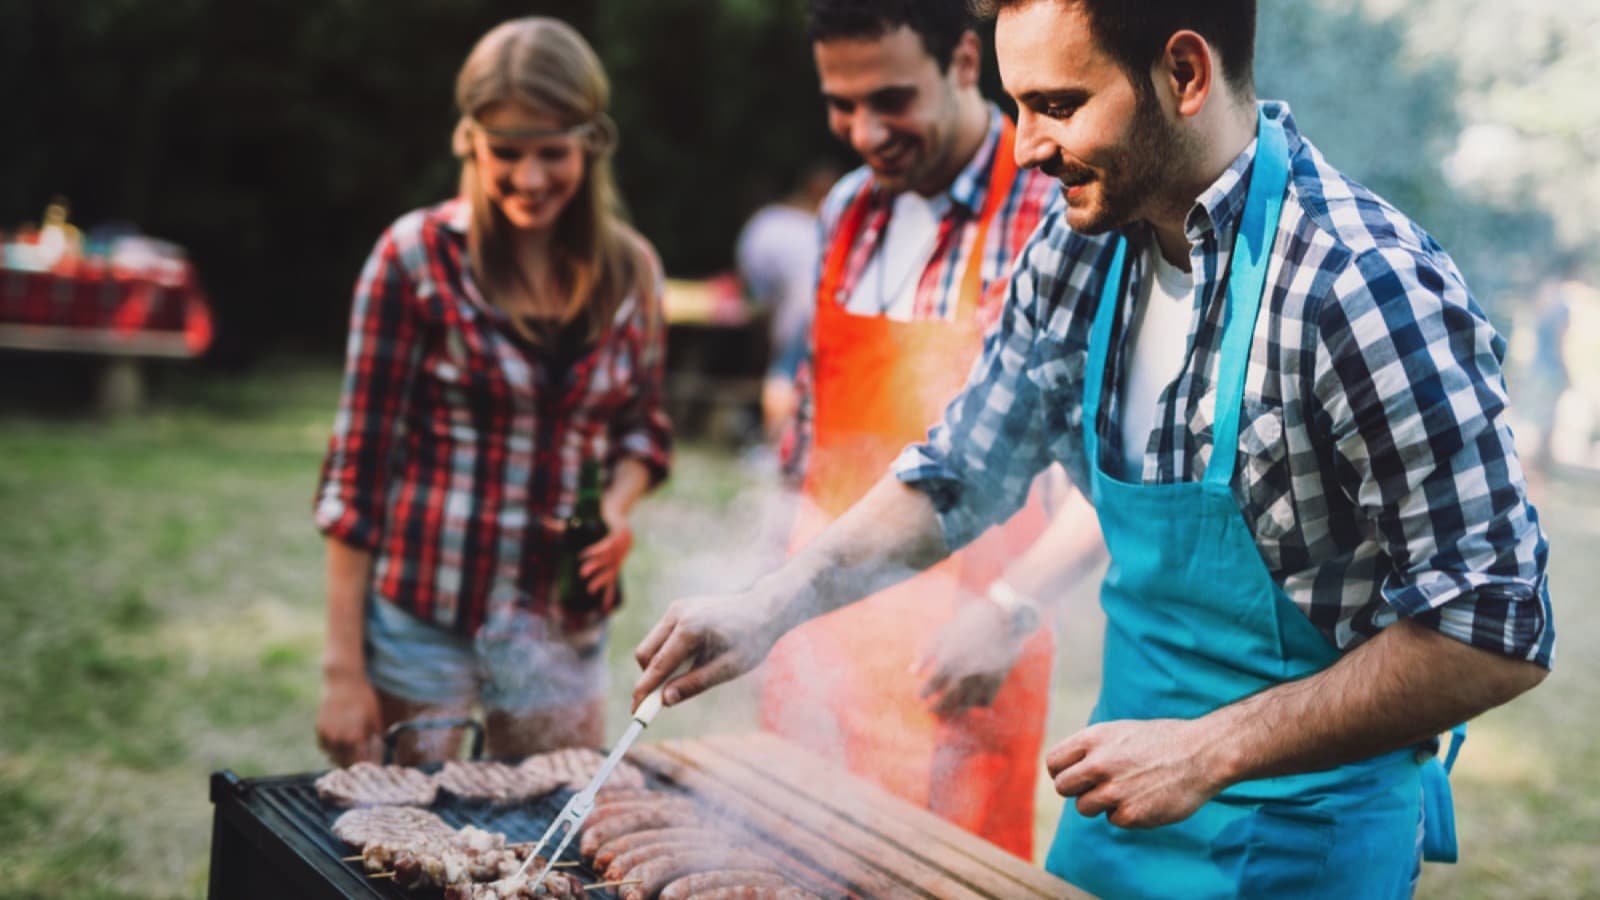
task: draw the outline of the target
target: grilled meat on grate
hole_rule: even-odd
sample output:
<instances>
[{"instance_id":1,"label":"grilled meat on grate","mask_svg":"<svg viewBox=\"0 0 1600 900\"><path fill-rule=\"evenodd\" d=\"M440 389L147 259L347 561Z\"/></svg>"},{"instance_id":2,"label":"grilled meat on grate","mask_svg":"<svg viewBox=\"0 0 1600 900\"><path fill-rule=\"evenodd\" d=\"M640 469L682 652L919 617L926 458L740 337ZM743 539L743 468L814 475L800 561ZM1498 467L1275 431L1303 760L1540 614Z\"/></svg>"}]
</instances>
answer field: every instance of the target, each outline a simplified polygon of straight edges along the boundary
<instances>
[{"instance_id":1,"label":"grilled meat on grate","mask_svg":"<svg viewBox=\"0 0 1600 900\"><path fill-rule=\"evenodd\" d=\"M537 898L577 898L585 895L580 882L563 873L551 872L536 890L531 887L536 876L519 876L495 883L451 885L445 889L444 900L533 900Z\"/></svg>"},{"instance_id":2,"label":"grilled meat on grate","mask_svg":"<svg viewBox=\"0 0 1600 900\"><path fill-rule=\"evenodd\" d=\"M347 843L359 848L371 843L402 843L428 836L448 836L455 832L443 819L429 811L410 806L374 806L352 809L342 814L332 824L333 833Z\"/></svg>"},{"instance_id":3,"label":"grilled meat on grate","mask_svg":"<svg viewBox=\"0 0 1600 900\"><path fill-rule=\"evenodd\" d=\"M429 806L433 803L437 795L437 785L434 777L413 768L401 766L382 766L366 762L359 762L349 767L330 771L317 779L315 785L318 795L327 802L340 806L353 807L387 805Z\"/></svg>"},{"instance_id":4,"label":"grilled meat on grate","mask_svg":"<svg viewBox=\"0 0 1600 900\"><path fill-rule=\"evenodd\" d=\"M700 846L718 846L730 844L737 840L734 836L714 828L687 825L637 831L615 838L600 846L593 855L593 866L598 871L605 871L620 857L633 852L667 843L691 843L698 842Z\"/></svg>"},{"instance_id":5,"label":"grilled meat on grate","mask_svg":"<svg viewBox=\"0 0 1600 900\"><path fill-rule=\"evenodd\" d=\"M519 767L534 773L553 777L576 790L582 790L599 771L606 758L594 750L583 748L566 748L547 753L530 756L523 761ZM611 774L604 785L605 793L615 790L636 790L645 788L645 778L640 769L622 760Z\"/></svg>"},{"instance_id":6,"label":"grilled meat on grate","mask_svg":"<svg viewBox=\"0 0 1600 900\"><path fill-rule=\"evenodd\" d=\"M751 890L792 887L791 883L782 875L768 871L748 869L728 869L683 876L673 881L660 893L659 900L699 900L706 892L728 888Z\"/></svg>"},{"instance_id":7,"label":"grilled meat on grate","mask_svg":"<svg viewBox=\"0 0 1600 900\"><path fill-rule=\"evenodd\" d=\"M545 795L563 786L565 779L549 771L540 771L535 767L513 766L502 763L481 761L465 762L451 760L446 762L436 778L438 785L446 791L464 799L489 801L497 805L509 805Z\"/></svg>"},{"instance_id":8,"label":"grilled meat on grate","mask_svg":"<svg viewBox=\"0 0 1600 900\"><path fill-rule=\"evenodd\" d=\"M741 884L741 886L715 887L709 890L703 890L694 896L694 900L819 900L818 895L788 884L784 886L750 886L750 884Z\"/></svg>"}]
</instances>

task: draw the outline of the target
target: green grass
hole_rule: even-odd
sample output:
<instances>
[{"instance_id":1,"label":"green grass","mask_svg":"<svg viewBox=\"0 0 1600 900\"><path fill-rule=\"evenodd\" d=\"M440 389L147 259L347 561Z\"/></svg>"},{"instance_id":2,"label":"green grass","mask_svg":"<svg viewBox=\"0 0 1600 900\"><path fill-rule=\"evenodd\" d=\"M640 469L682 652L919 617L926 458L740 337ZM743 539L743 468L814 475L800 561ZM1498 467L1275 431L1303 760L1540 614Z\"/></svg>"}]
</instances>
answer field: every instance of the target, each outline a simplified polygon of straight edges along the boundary
<instances>
[{"instance_id":1,"label":"green grass","mask_svg":"<svg viewBox=\"0 0 1600 900\"><path fill-rule=\"evenodd\" d=\"M0 898L190 898L204 896L210 836L209 772L226 766L246 776L312 770L324 765L312 742L323 616L321 542L309 523L310 500L337 390L337 373L322 367L283 365L235 379L168 380L150 414L120 422L7 415L0 420L0 781ZM1475 723L1455 781L1465 862L1458 867L1428 867L1421 893L1429 897L1581 897L1600 895L1600 662L1589 648L1600 638L1600 612L1591 601L1600 576L1600 486L1553 482L1541 507L1552 536L1561 655L1556 674L1534 694ZM681 449L673 483L641 507L624 611L615 624L612 646L614 712L632 685L631 648L673 596L742 584L777 555L782 536L763 532L767 499L760 480L722 453L692 446ZM1083 591L1064 629L1050 734L1064 738L1085 718L1097 676L1097 620L1091 591ZM751 685L737 683L661 717L652 734L671 737L754 727ZM1058 805L1041 778L1041 853Z\"/></svg>"}]
</instances>

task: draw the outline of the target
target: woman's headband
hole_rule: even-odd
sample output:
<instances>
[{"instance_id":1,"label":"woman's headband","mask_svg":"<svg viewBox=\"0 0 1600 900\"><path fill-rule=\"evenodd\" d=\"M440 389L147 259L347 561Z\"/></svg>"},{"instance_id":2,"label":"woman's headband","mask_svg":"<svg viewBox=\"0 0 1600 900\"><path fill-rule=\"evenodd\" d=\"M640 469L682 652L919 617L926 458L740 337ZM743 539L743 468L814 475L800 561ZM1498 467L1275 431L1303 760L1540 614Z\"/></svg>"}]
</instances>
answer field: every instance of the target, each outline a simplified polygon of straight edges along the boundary
<instances>
[{"instance_id":1,"label":"woman's headband","mask_svg":"<svg viewBox=\"0 0 1600 900\"><path fill-rule=\"evenodd\" d=\"M616 127L608 115L601 113L594 120L563 128L542 128L510 129L492 128L470 116L463 117L458 127L457 154L465 156L469 151L469 145L464 144L460 139L465 137L467 129L478 129L491 138L502 140L538 140L563 137L574 137L580 140L589 152L596 154L606 153L614 149L616 142Z\"/></svg>"}]
</instances>

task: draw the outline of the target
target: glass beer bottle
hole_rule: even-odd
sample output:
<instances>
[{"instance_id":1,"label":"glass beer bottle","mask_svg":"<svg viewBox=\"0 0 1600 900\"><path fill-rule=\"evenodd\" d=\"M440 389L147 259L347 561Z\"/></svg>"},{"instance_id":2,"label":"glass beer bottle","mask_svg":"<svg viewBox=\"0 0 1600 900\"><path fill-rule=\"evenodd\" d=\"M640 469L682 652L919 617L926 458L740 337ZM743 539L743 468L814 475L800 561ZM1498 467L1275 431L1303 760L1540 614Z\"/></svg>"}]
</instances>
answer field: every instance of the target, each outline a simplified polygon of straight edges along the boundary
<instances>
[{"instance_id":1,"label":"glass beer bottle","mask_svg":"<svg viewBox=\"0 0 1600 900\"><path fill-rule=\"evenodd\" d=\"M557 575L557 598L564 618L570 625L582 625L592 620L603 609L603 592L590 592L580 572L583 551L610 533L601 514L600 463L587 459L581 465L577 500L571 515L566 521L563 535L560 563Z\"/></svg>"}]
</instances>

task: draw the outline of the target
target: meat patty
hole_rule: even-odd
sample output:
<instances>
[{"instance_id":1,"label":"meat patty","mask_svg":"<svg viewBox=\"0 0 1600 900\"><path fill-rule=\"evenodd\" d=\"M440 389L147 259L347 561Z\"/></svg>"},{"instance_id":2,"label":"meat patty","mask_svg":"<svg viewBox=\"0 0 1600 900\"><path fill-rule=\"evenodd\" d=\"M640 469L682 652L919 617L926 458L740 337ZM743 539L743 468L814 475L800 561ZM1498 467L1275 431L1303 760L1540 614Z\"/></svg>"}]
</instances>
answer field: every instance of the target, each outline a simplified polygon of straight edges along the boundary
<instances>
[{"instance_id":1,"label":"meat patty","mask_svg":"<svg viewBox=\"0 0 1600 900\"><path fill-rule=\"evenodd\" d=\"M778 888L791 886L789 880L776 872L748 869L728 869L719 871L705 872L680 877L670 883L660 894L659 900L688 900L692 897L699 897L706 892L729 887L742 888Z\"/></svg>"},{"instance_id":2,"label":"meat patty","mask_svg":"<svg viewBox=\"0 0 1600 900\"><path fill-rule=\"evenodd\" d=\"M561 787L564 782L548 773L542 773L536 770L497 762L465 762L452 760L446 762L436 778L439 787L456 796L472 800L485 800L498 805L517 803L547 794Z\"/></svg>"},{"instance_id":3,"label":"meat patty","mask_svg":"<svg viewBox=\"0 0 1600 900\"><path fill-rule=\"evenodd\" d=\"M360 762L346 768L332 770L317 779L315 785L318 795L325 801L339 806L352 807L387 805L429 806L436 798L438 787L434 777L413 768L402 766L382 766L366 762Z\"/></svg>"},{"instance_id":4,"label":"meat patty","mask_svg":"<svg viewBox=\"0 0 1600 900\"><path fill-rule=\"evenodd\" d=\"M398 806L376 806L352 809L340 815L332 825L332 832L345 842L359 848L373 842L399 843L429 837L446 838L455 832L445 821L432 812L414 807Z\"/></svg>"},{"instance_id":5,"label":"meat patty","mask_svg":"<svg viewBox=\"0 0 1600 900\"><path fill-rule=\"evenodd\" d=\"M542 777L552 778L577 790L585 788L604 763L605 757L593 750L586 748L565 748L559 750L527 757L519 766ZM640 769L622 760L607 779L606 788L641 789L646 786L644 775Z\"/></svg>"}]
</instances>

